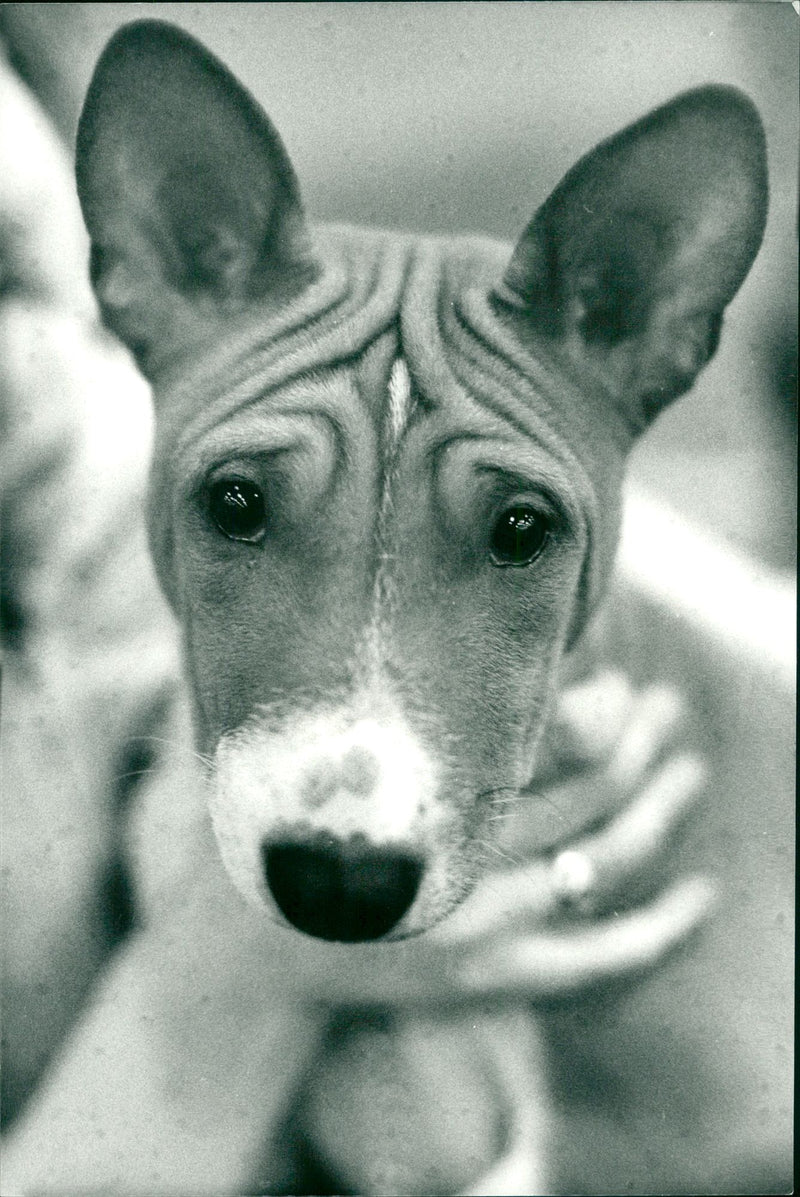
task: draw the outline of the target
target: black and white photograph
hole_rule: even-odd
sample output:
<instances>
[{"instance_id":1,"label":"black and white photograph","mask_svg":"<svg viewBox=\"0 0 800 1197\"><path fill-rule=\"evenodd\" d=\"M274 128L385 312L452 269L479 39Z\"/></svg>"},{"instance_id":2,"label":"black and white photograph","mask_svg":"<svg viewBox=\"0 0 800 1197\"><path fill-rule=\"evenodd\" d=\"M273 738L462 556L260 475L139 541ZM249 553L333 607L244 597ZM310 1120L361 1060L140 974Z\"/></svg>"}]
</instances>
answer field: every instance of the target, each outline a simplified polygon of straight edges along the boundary
<instances>
[{"instance_id":1,"label":"black and white photograph","mask_svg":"<svg viewBox=\"0 0 800 1197\"><path fill-rule=\"evenodd\" d=\"M0 733L2 924L2 1197L613 1197L793 1193L799 3L780 0L368 0L364 2L0 3L0 464L3 670Z\"/></svg>"}]
</instances>

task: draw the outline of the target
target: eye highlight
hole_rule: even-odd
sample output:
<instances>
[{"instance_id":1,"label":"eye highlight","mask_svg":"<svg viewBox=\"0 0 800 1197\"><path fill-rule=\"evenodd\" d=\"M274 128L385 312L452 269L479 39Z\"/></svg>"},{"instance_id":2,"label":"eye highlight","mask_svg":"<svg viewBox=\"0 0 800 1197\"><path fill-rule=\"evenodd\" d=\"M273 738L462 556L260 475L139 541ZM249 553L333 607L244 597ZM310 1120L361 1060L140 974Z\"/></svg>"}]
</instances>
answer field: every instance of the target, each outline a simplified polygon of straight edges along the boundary
<instances>
[{"instance_id":1,"label":"eye highlight","mask_svg":"<svg viewBox=\"0 0 800 1197\"><path fill-rule=\"evenodd\" d=\"M497 566L527 566L540 556L549 540L550 532L550 522L547 516L533 506L520 504L508 508L502 512L495 522L490 538L490 554L492 562Z\"/></svg>"},{"instance_id":2,"label":"eye highlight","mask_svg":"<svg viewBox=\"0 0 800 1197\"><path fill-rule=\"evenodd\" d=\"M208 499L208 510L212 520L223 534L230 539L241 541L254 542L261 539L266 529L266 507L262 491L255 483L243 478L228 477L216 480L210 487Z\"/></svg>"}]
</instances>

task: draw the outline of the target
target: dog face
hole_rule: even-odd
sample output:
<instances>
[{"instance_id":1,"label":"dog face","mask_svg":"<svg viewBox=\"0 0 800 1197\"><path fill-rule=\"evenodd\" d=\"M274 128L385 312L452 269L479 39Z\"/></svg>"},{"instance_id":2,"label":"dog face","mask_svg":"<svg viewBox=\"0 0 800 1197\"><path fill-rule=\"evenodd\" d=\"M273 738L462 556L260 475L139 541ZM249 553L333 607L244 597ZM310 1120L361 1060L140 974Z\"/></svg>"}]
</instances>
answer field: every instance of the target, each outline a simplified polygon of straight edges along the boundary
<instances>
[{"instance_id":1,"label":"dog face","mask_svg":"<svg viewBox=\"0 0 800 1197\"><path fill-rule=\"evenodd\" d=\"M78 185L92 247L92 275L105 320L132 348L155 390L157 433L150 499L151 539L159 577L181 620L199 745L211 760L211 813L223 860L241 892L306 933L341 940L402 937L429 928L468 892L490 854L497 799L529 782L561 655L578 633L611 568L624 457L635 435L662 406L686 389L716 348L723 309L745 276L761 238L766 194L763 136L750 104L730 89L708 88L683 96L603 145L578 164L532 220L514 251L479 239L432 239L344 229L307 229L288 157L264 114L217 61L182 32L146 21L121 30L100 60L84 110L78 139Z\"/></svg>"},{"instance_id":2,"label":"dog face","mask_svg":"<svg viewBox=\"0 0 800 1197\"><path fill-rule=\"evenodd\" d=\"M367 363L304 376L227 418L157 465L155 526L163 519L163 496L172 501L171 536L167 585L182 616L203 748L216 756L212 815L229 871L251 898L265 898L263 852L268 844L353 844L369 877L387 855L426 865L413 913L428 920L444 910L475 876L494 798L526 782L555 664L576 613L576 595L587 552L590 490L555 452L520 434L506 416L488 420L478 404L414 397L411 370L390 329ZM386 396L383 418L374 400Z\"/></svg>"}]
</instances>

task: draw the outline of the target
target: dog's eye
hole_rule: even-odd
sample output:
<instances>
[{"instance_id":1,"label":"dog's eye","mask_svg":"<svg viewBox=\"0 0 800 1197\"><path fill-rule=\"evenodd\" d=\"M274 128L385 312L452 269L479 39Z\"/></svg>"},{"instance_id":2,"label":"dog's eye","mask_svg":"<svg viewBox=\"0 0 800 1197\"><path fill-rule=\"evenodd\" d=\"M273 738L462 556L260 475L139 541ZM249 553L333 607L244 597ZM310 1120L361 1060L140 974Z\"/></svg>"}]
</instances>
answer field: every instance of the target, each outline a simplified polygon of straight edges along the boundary
<instances>
[{"instance_id":1,"label":"dog's eye","mask_svg":"<svg viewBox=\"0 0 800 1197\"><path fill-rule=\"evenodd\" d=\"M245 479L225 478L212 483L209 495L209 507L210 515L221 532L232 540L258 541L265 533L266 513L264 498L258 486Z\"/></svg>"},{"instance_id":2,"label":"dog's eye","mask_svg":"<svg viewBox=\"0 0 800 1197\"><path fill-rule=\"evenodd\" d=\"M498 518L491 533L490 550L493 563L499 566L524 566L529 564L541 554L549 538L549 521L543 513L531 506L520 505L508 508Z\"/></svg>"}]
</instances>

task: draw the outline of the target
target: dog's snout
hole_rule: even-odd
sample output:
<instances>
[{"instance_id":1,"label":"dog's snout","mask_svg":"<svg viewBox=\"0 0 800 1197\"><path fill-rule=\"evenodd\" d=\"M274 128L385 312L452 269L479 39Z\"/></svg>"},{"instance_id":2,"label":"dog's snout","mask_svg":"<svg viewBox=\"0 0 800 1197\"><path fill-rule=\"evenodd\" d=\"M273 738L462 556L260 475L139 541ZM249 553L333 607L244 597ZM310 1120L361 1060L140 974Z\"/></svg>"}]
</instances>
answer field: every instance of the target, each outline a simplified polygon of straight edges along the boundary
<instances>
[{"instance_id":1,"label":"dog's snout","mask_svg":"<svg viewBox=\"0 0 800 1197\"><path fill-rule=\"evenodd\" d=\"M280 910L293 925L307 934L329 940L352 942L376 939L388 933L402 918L414 901L422 874L421 861L407 853L372 847L359 838L353 840L327 840L323 843L282 842L263 844L262 855L267 884Z\"/></svg>"}]
</instances>

